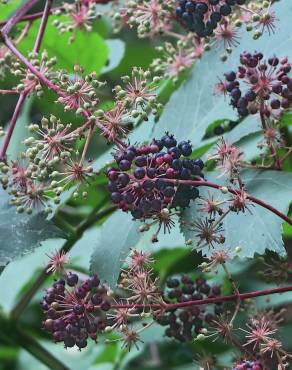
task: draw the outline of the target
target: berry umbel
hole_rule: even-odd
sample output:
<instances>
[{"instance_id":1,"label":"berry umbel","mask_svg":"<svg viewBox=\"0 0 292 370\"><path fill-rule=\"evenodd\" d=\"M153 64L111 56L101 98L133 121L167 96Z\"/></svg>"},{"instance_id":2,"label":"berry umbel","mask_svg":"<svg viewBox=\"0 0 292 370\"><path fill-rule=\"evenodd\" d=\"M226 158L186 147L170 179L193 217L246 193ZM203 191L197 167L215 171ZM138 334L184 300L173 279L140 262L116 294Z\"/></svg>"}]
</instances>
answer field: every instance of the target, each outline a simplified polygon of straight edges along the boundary
<instances>
[{"instance_id":1,"label":"berry umbel","mask_svg":"<svg viewBox=\"0 0 292 370\"><path fill-rule=\"evenodd\" d=\"M196 199L199 195L198 189L194 186L188 186L175 184L174 179L180 180L201 179L203 176L202 171L204 164L201 159L189 159L192 152L192 144L188 141L183 141L178 143L174 136L167 133L159 140L154 139L150 145L134 146L129 146L124 152L118 152L114 155L118 168L110 167L106 173L109 180L108 188L111 193L112 200L121 209L126 212L130 211L134 219L144 219L151 218L164 210L167 211L173 208L183 208L187 207L192 199Z\"/></svg>"},{"instance_id":2,"label":"berry umbel","mask_svg":"<svg viewBox=\"0 0 292 370\"><path fill-rule=\"evenodd\" d=\"M46 318L43 324L45 330L52 334L55 342L63 342L66 347L74 347L75 345L80 349L86 347L88 339L96 340L98 332L102 332L106 326L106 318L103 312L108 311L111 306L106 287L100 284L99 278L95 274L81 283L77 274L73 273L69 273L66 278L66 282L63 278L55 281L52 287L48 288L41 304L45 314ZM96 307L97 305L99 309L97 312Z\"/></svg>"},{"instance_id":3,"label":"berry umbel","mask_svg":"<svg viewBox=\"0 0 292 370\"><path fill-rule=\"evenodd\" d=\"M237 110L240 116L245 116L249 114L255 114L260 113L267 117L278 117L282 111L290 107L292 102L292 79L287 75L291 70L291 65L286 58L279 58L274 56L265 61L263 54L259 52L251 53L245 52L240 55L240 65L237 71L230 71L225 74L225 81L221 81L223 92L229 94L231 98L230 104Z\"/></svg>"}]
</instances>

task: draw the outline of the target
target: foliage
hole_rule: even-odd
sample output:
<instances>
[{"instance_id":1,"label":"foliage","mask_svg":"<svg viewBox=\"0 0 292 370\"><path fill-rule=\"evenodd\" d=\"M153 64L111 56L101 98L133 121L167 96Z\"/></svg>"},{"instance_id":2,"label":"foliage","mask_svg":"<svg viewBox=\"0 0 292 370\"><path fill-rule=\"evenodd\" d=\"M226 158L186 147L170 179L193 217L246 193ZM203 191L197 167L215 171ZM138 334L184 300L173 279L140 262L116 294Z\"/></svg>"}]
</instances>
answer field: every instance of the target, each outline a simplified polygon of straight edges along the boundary
<instances>
[{"instance_id":1,"label":"foliage","mask_svg":"<svg viewBox=\"0 0 292 370\"><path fill-rule=\"evenodd\" d=\"M0 370L23 369L156 370L223 369L283 370L291 368L291 280L292 120L291 27L292 3L288 0L140 0L0 1L0 92L1 116L0 180L1 184L0 221Z\"/></svg>"}]
</instances>

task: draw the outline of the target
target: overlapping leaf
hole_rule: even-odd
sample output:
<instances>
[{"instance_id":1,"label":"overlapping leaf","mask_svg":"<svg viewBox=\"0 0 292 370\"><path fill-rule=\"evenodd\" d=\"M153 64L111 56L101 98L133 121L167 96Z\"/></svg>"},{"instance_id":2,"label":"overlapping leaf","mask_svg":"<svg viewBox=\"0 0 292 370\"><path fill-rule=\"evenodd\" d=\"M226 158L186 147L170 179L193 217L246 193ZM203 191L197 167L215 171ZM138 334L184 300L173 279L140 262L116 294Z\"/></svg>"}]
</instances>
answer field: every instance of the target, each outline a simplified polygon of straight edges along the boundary
<instances>
[{"instance_id":1,"label":"overlapping leaf","mask_svg":"<svg viewBox=\"0 0 292 370\"><path fill-rule=\"evenodd\" d=\"M9 197L5 191L1 190L0 193L0 266L4 266L11 261L20 257L25 254L32 252L35 248L39 247L41 241L51 238L64 236L63 232L55 226L53 222L47 220L45 214L37 213L31 216L23 214L17 214L15 208L9 204Z\"/></svg>"},{"instance_id":2,"label":"overlapping leaf","mask_svg":"<svg viewBox=\"0 0 292 370\"><path fill-rule=\"evenodd\" d=\"M223 221L224 234L226 241L223 248L227 250L234 249L237 245L242 247L241 257L253 257L255 253L262 254L268 249L276 252L282 256L286 253L282 239L282 226L283 220L270 211L258 205L253 206L249 206L251 212L239 213L230 213ZM271 171L245 170L242 174L242 179L246 186L248 193L266 202L285 214L288 212L289 206L292 200L292 174L283 172ZM183 215L183 220L189 223L206 218L206 214L202 213L199 209L197 202L192 202L190 208L186 209ZM190 227L185 225L181 228L187 241L192 238L195 249L199 240L195 231ZM223 179L218 179L218 173L213 173L206 176L208 180L221 184L225 186L229 184ZM201 188L200 191L201 196L209 197L210 193L217 192L217 196L221 197L217 190L210 190L206 188ZM202 248L203 254L210 255L213 251L207 246Z\"/></svg>"},{"instance_id":3,"label":"overlapping leaf","mask_svg":"<svg viewBox=\"0 0 292 370\"><path fill-rule=\"evenodd\" d=\"M201 60L196 63L189 78L172 96L165 108L161 118L156 127L154 135L158 136L168 130L174 134L179 140L190 139L195 147L201 145L201 141L209 124L219 119L235 119L237 116L223 96L214 94L214 87L223 76L224 72L235 69L239 62L239 56L242 51L247 50L253 52L255 49L262 52L268 56L275 54L279 56L285 56L292 57L292 50L289 46L292 41L292 30L291 19L292 3L288 0L284 0L273 5L277 19L282 21L276 21L276 32L270 35L266 34L255 42L249 33L242 31L243 37L239 46L233 50L232 54L224 64L220 59L220 50L214 49L210 52L205 53ZM248 134L259 130L259 124L255 116L246 118L229 136L231 140L238 140L242 137Z\"/></svg>"}]
</instances>

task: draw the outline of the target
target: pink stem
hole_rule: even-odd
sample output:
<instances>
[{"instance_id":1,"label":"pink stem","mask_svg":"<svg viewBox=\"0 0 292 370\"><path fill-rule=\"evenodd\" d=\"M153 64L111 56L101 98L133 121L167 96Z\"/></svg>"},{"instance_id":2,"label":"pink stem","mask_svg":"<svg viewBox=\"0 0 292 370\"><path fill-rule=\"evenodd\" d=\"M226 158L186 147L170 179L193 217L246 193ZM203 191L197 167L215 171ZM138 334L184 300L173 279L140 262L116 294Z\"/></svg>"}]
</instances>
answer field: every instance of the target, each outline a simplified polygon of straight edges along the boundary
<instances>
[{"instance_id":1,"label":"pink stem","mask_svg":"<svg viewBox=\"0 0 292 370\"><path fill-rule=\"evenodd\" d=\"M204 186L219 189L223 188L224 186L213 183L208 181L196 180L183 180L169 179L165 179L165 181L170 182L177 184L181 184L191 186ZM278 216L291 225L292 225L292 219L291 219L281 212L272 206L265 202L257 198L247 194L247 198L253 202L267 209ZM230 187L226 187L228 191L229 192L235 195L239 194L238 193L238 190L231 189Z\"/></svg>"},{"instance_id":2,"label":"pink stem","mask_svg":"<svg viewBox=\"0 0 292 370\"><path fill-rule=\"evenodd\" d=\"M25 65L40 81L50 89L54 91L60 95L60 88L48 79L37 69L29 62L23 54L21 54L11 41L5 34L4 36L4 42L7 48Z\"/></svg>"},{"instance_id":3,"label":"pink stem","mask_svg":"<svg viewBox=\"0 0 292 370\"><path fill-rule=\"evenodd\" d=\"M0 159L1 161L5 160L6 154L7 149L17 121L19 115L22 107L26 98L26 94L22 93L19 97L11 120L5 137L3 141L2 147L0 153Z\"/></svg>"},{"instance_id":4,"label":"pink stem","mask_svg":"<svg viewBox=\"0 0 292 370\"><path fill-rule=\"evenodd\" d=\"M22 107L27 97L27 93L23 92L19 97L11 120L5 137L3 143L0 153L0 160L5 160L7 149L13 133L15 128L16 123ZM47 23L48 18L52 4L52 0L47 0L43 14L41 23L33 49L34 52L38 52L42 41ZM3 36L10 41L6 35Z\"/></svg>"},{"instance_id":5,"label":"pink stem","mask_svg":"<svg viewBox=\"0 0 292 370\"><path fill-rule=\"evenodd\" d=\"M39 30L37 36L34 46L33 51L37 53L39 52L42 40L43 40L45 30L47 25L48 19L51 9L53 0L47 0L45 6L41 22Z\"/></svg>"},{"instance_id":6,"label":"pink stem","mask_svg":"<svg viewBox=\"0 0 292 370\"><path fill-rule=\"evenodd\" d=\"M41 12L39 12L31 14L26 15L22 17L18 20L18 23L27 21L31 22L42 17L43 15L43 11ZM55 7L55 8L50 10L50 13L51 15L54 10L62 9L61 10L64 8L60 7ZM8 21L4 21L0 22L0 27L1 27L7 24Z\"/></svg>"},{"instance_id":7,"label":"pink stem","mask_svg":"<svg viewBox=\"0 0 292 370\"><path fill-rule=\"evenodd\" d=\"M267 295L287 292L292 291L292 285L288 286L269 289L260 290L247 293L235 294L226 296L209 298L198 300L183 302L172 304L173 303L151 304L146 305L140 304L128 304L114 305L110 307L118 309L123 308L135 308L140 309L138 308L162 309L170 310L193 306L218 303L236 300L238 299L243 300ZM94 306L97 308L100 306Z\"/></svg>"},{"instance_id":8,"label":"pink stem","mask_svg":"<svg viewBox=\"0 0 292 370\"><path fill-rule=\"evenodd\" d=\"M0 89L0 94L18 94L18 91L16 90L10 89L12 90L6 90Z\"/></svg>"}]
</instances>

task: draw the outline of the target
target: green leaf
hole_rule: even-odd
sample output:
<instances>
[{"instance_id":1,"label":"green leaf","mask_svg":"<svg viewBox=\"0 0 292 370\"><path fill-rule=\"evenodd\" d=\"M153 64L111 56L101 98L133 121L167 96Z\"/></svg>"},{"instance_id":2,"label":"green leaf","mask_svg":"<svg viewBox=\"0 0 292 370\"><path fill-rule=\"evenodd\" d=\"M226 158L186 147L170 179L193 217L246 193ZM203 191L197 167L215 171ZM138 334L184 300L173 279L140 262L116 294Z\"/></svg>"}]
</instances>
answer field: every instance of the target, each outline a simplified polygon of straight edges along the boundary
<instances>
[{"instance_id":1,"label":"green leaf","mask_svg":"<svg viewBox=\"0 0 292 370\"><path fill-rule=\"evenodd\" d=\"M14 0L10 0L8 4L4 4L6 5L0 3L0 21L6 20L21 4L24 1Z\"/></svg>"},{"instance_id":2,"label":"green leaf","mask_svg":"<svg viewBox=\"0 0 292 370\"><path fill-rule=\"evenodd\" d=\"M75 40L72 44L68 45L68 33L60 34L58 30L51 24L56 17L51 17L45 32L42 48L47 50L50 57L57 56L57 63L56 67L59 69L65 69L69 72L73 72L73 68L75 64L81 65L84 69L85 74L94 71L100 73L107 61L109 52L106 42L100 35L95 32L86 32L81 30L77 30ZM20 44L20 51L26 54L33 48L34 41L36 37L40 23L40 20L34 22L33 26L28 35ZM67 18L62 17L62 20L67 21ZM96 58L92 56L96 54Z\"/></svg>"},{"instance_id":3,"label":"green leaf","mask_svg":"<svg viewBox=\"0 0 292 370\"><path fill-rule=\"evenodd\" d=\"M37 213L31 216L23 214L17 214L15 208L9 204L9 196L5 191L1 190L0 193L1 196L0 201L0 265L4 266L11 261L20 257L25 254L32 252L36 248L40 246L40 242L46 239L57 237L62 237L63 235L62 231L55 226L53 222L46 220L45 214Z\"/></svg>"},{"instance_id":4,"label":"green leaf","mask_svg":"<svg viewBox=\"0 0 292 370\"><path fill-rule=\"evenodd\" d=\"M219 96L212 93L216 84L226 71L237 69L239 62L239 54L245 50L257 50L263 52L267 57L276 54L279 56L292 56L292 49L288 47L292 38L290 29L292 6L290 0L283 0L273 5L273 9L278 20L276 25L277 31L271 35L265 34L256 42L252 39L252 35L245 32L239 46L235 48L225 63L220 62L218 50L213 50L205 54L202 59L196 62L189 79L174 93L166 106L160 119L154 130L154 136L162 135L165 131L169 131L174 134L178 140L190 139L195 147L201 145L201 141L207 128L212 122L222 119L236 119L237 115L223 96ZM244 120L237 126L233 140L238 140L242 137L252 132L258 131L258 122L256 116L251 116ZM233 135L231 130L229 137Z\"/></svg>"},{"instance_id":5,"label":"green leaf","mask_svg":"<svg viewBox=\"0 0 292 370\"><path fill-rule=\"evenodd\" d=\"M119 275L121 265L128 255L131 248L147 251L153 253L161 249L173 249L184 245L184 238L180 231L178 221L170 234L159 233L158 238L160 243L151 243L151 237L158 227L154 225L148 232L141 233L139 230L140 223L133 220L131 215L118 210L101 226L96 242L94 251L91 257L90 268L91 272L96 273L100 276L102 280L106 280L112 287L115 285Z\"/></svg>"},{"instance_id":6,"label":"green leaf","mask_svg":"<svg viewBox=\"0 0 292 370\"><path fill-rule=\"evenodd\" d=\"M291 126L292 124L292 113L290 112L286 112L286 114L285 112L281 118L280 122L281 126Z\"/></svg>"},{"instance_id":7,"label":"green leaf","mask_svg":"<svg viewBox=\"0 0 292 370\"><path fill-rule=\"evenodd\" d=\"M242 247L241 257L253 257L254 253L263 254L267 248L283 256L286 253L282 239L282 228L283 220L270 211L256 204L249 207L251 214L247 211L244 213L231 213L227 215L223 222L224 235L226 238L225 247L219 248L234 249L237 245ZM247 170L242 172L241 177L246 186L248 193L271 205L285 214L287 214L292 197L292 174L278 171L269 171ZM190 208L186 209L183 214L183 220L189 222L193 222L201 219L205 219L206 215L200 211L197 202L192 202ZM182 229L186 240L192 239L194 248L196 248L198 240L194 232L188 226L184 225ZM226 187L229 184L223 179L218 180L218 173L208 173L205 178ZM200 195L204 197L208 197L214 192L215 197L218 198L218 190L211 191L207 188L200 188ZM212 250L205 246L202 250L204 255L210 255Z\"/></svg>"},{"instance_id":8,"label":"green leaf","mask_svg":"<svg viewBox=\"0 0 292 370\"><path fill-rule=\"evenodd\" d=\"M131 215L118 210L102 225L98 239L93 253L91 259L90 268L91 272L96 273L100 276L102 280L106 280L110 286L114 287L118 278L120 271L120 267L127 256L131 247L135 247L141 235L138 230L138 224L132 220Z\"/></svg>"},{"instance_id":9,"label":"green leaf","mask_svg":"<svg viewBox=\"0 0 292 370\"><path fill-rule=\"evenodd\" d=\"M118 39L109 39L111 40L107 40L107 45L109 49L109 51L108 64L103 68L102 73L106 73L118 67L124 56L125 52L125 46L124 42Z\"/></svg>"}]
</instances>

